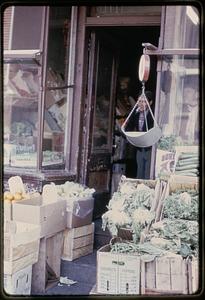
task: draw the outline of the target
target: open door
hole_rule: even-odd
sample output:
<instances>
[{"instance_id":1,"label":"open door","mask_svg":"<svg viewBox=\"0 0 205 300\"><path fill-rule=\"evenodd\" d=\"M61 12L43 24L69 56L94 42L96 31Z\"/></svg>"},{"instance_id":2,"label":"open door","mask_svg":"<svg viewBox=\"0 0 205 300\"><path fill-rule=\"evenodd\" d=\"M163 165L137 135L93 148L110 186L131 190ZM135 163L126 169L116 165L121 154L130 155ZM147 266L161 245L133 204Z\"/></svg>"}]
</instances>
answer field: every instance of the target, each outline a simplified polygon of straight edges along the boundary
<instances>
[{"instance_id":1,"label":"open door","mask_svg":"<svg viewBox=\"0 0 205 300\"><path fill-rule=\"evenodd\" d=\"M110 196L110 192L112 164L113 127L115 98L116 82L117 60L117 55L111 39L103 32L92 31L90 37L90 48L88 58L87 87L87 121L87 139L84 151L84 165L86 166L84 171L84 181L88 187L95 188L96 192L95 197L95 201L94 216L101 215L105 208Z\"/></svg>"}]
</instances>

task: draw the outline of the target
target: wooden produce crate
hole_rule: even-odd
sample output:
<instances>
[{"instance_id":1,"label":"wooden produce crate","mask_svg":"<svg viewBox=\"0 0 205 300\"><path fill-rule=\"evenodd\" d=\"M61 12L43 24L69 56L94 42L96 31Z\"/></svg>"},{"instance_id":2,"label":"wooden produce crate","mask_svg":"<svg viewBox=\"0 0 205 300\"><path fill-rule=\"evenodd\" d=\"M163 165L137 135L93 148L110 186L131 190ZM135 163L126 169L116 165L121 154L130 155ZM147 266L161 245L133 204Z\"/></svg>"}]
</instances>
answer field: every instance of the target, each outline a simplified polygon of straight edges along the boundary
<instances>
[{"instance_id":1,"label":"wooden produce crate","mask_svg":"<svg viewBox=\"0 0 205 300\"><path fill-rule=\"evenodd\" d=\"M50 236L41 238L40 241L39 257L37 262L33 265L31 291L32 295L45 292L47 288L49 288L54 285L59 281L60 276L60 272L61 258L63 246L63 231Z\"/></svg>"},{"instance_id":2,"label":"wooden produce crate","mask_svg":"<svg viewBox=\"0 0 205 300\"><path fill-rule=\"evenodd\" d=\"M71 200L72 205L69 205L69 200L65 200L67 201L66 213L67 223L67 228L75 228L91 224L92 222L93 213L94 203L94 198L92 197L84 199L77 198L76 200L72 199Z\"/></svg>"},{"instance_id":3,"label":"wooden produce crate","mask_svg":"<svg viewBox=\"0 0 205 300\"><path fill-rule=\"evenodd\" d=\"M110 245L106 245L102 247L97 251L97 293L103 294L108 295L106 294L119 295L140 295L140 256L136 254L130 254L110 253Z\"/></svg>"},{"instance_id":4,"label":"wooden produce crate","mask_svg":"<svg viewBox=\"0 0 205 300\"><path fill-rule=\"evenodd\" d=\"M197 177L185 176L173 174L173 175L170 176L169 181L169 188L170 192L174 192L178 190L185 189L183 190L188 190L192 189L198 191L199 189L199 178Z\"/></svg>"},{"instance_id":5,"label":"wooden produce crate","mask_svg":"<svg viewBox=\"0 0 205 300\"><path fill-rule=\"evenodd\" d=\"M64 260L71 261L83 256L87 255L93 252L94 234L94 223L91 223L91 224L71 229L66 229L64 232L64 237L63 250L62 259Z\"/></svg>"},{"instance_id":6,"label":"wooden produce crate","mask_svg":"<svg viewBox=\"0 0 205 300\"><path fill-rule=\"evenodd\" d=\"M66 227L66 200L60 200L50 203L43 203L42 197L37 197L32 199L22 200L13 204L13 220L25 222L33 224L40 225L40 237L43 237L51 235L64 230Z\"/></svg>"},{"instance_id":7,"label":"wooden produce crate","mask_svg":"<svg viewBox=\"0 0 205 300\"><path fill-rule=\"evenodd\" d=\"M141 294L148 294L153 295L157 294L166 295L171 294L175 295L180 294L191 294L196 291L198 286L196 272L196 262L192 263L191 259L183 259L181 255L175 255L173 256L168 256L156 257L153 261L147 262L141 261ZM195 270L192 268L195 267Z\"/></svg>"},{"instance_id":8,"label":"wooden produce crate","mask_svg":"<svg viewBox=\"0 0 205 300\"><path fill-rule=\"evenodd\" d=\"M28 266L12 274L4 274L4 289L7 294L12 295L30 295L31 291L31 287L32 269L32 265L28 265Z\"/></svg>"},{"instance_id":9,"label":"wooden produce crate","mask_svg":"<svg viewBox=\"0 0 205 300\"><path fill-rule=\"evenodd\" d=\"M40 231L40 227L36 225L20 222L15 222L16 227L15 228L15 232L8 231L4 233L4 274L12 274L26 267L35 263L38 259L39 249Z\"/></svg>"}]
</instances>

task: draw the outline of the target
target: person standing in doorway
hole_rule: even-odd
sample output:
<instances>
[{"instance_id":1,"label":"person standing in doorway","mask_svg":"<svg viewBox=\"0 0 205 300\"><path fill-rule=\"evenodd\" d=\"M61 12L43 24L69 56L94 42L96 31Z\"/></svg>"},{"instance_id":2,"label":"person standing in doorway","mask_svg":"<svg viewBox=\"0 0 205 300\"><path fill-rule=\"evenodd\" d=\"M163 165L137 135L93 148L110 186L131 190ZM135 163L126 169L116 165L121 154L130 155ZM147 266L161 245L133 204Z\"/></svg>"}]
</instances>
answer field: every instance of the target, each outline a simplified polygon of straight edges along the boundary
<instances>
[{"instance_id":1,"label":"person standing in doorway","mask_svg":"<svg viewBox=\"0 0 205 300\"><path fill-rule=\"evenodd\" d=\"M153 121L154 123L152 116L148 107L146 99L148 100L150 106L150 108L153 102L152 92L151 91L147 91L143 94L139 94L137 98L137 108L133 114L132 114L126 127L126 131L135 131L144 132L152 128L153 126ZM149 179L150 177L150 172L151 154L152 146L144 148L140 147L136 147L136 154L137 172L136 177L139 179Z\"/></svg>"}]
</instances>

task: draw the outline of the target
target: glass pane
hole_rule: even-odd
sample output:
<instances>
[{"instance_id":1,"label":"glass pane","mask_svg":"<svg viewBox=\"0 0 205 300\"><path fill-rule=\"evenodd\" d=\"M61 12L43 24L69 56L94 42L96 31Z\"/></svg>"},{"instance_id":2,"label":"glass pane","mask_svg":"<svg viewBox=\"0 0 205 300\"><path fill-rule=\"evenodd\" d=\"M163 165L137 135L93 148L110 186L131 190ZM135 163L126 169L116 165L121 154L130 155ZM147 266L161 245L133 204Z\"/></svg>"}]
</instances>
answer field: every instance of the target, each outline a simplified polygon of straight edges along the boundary
<instances>
[{"instance_id":1,"label":"glass pane","mask_svg":"<svg viewBox=\"0 0 205 300\"><path fill-rule=\"evenodd\" d=\"M163 67L161 85L160 101L159 108L160 126L161 124L164 136L172 136L175 145L199 145L199 59L190 59L178 56L174 56L170 62L163 62Z\"/></svg>"},{"instance_id":2,"label":"glass pane","mask_svg":"<svg viewBox=\"0 0 205 300\"><path fill-rule=\"evenodd\" d=\"M193 6L166 6L166 19L164 37L164 48L199 48L199 11Z\"/></svg>"},{"instance_id":3,"label":"glass pane","mask_svg":"<svg viewBox=\"0 0 205 300\"><path fill-rule=\"evenodd\" d=\"M145 15L143 14L150 15L160 15L161 11L161 6L94 6L96 7L91 7L91 8L90 12L91 16L117 16L136 15Z\"/></svg>"},{"instance_id":4,"label":"glass pane","mask_svg":"<svg viewBox=\"0 0 205 300\"><path fill-rule=\"evenodd\" d=\"M27 168L32 168L37 166L37 139L38 117L38 109L40 85L39 78L39 70L36 65L26 64L4 64L3 78L4 88L3 92L4 100L4 164L8 166Z\"/></svg>"},{"instance_id":5,"label":"glass pane","mask_svg":"<svg viewBox=\"0 0 205 300\"><path fill-rule=\"evenodd\" d=\"M12 27L11 42L11 50L21 50L38 49L42 49L42 25L44 21L43 15L44 11L44 6L14 6L14 11Z\"/></svg>"},{"instance_id":6,"label":"glass pane","mask_svg":"<svg viewBox=\"0 0 205 300\"><path fill-rule=\"evenodd\" d=\"M70 29L71 7L50 7L49 20L48 43L47 70L47 82L46 80L47 87L45 103L44 125L43 138L43 168L53 168L60 167L55 165L64 164L65 129L67 106L67 89L61 89L60 87L67 85L69 49L70 43Z\"/></svg>"},{"instance_id":7,"label":"glass pane","mask_svg":"<svg viewBox=\"0 0 205 300\"><path fill-rule=\"evenodd\" d=\"M110 51L106 48L100 47L98 67L97 80L96 106L94 122L93 143L93 148L98 148L107 149L109 146L108 133L109 135L109 122L110 104L112 76L112 67L113 57Z\"/></svg>"},{"instance_id":8,"label":"glass pane","mask_svg":"<svg viewBox=\"0 0 205 300\"><path fill-rule=\"evenodd\" d=\"M70 7L50 7L49 20L48 43L47 72L47 87L56 87L63 86L67 85L68 61L69 56L70 34L71 5Z\"/></svg>"}]
</instances>

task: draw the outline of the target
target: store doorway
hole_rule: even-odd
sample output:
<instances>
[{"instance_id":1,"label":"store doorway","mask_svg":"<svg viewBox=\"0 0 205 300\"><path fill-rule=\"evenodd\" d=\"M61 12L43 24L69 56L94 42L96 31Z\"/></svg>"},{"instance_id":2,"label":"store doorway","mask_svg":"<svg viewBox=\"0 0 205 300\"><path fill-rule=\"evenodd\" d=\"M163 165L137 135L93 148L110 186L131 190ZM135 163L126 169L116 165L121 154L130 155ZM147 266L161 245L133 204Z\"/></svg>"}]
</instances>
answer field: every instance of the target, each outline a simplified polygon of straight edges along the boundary
<instances>
[{"instance_id":1,"label":"store doorway","mask_svg":"<svg viewBox=\"0 0 205 300\"><path fill-rule=\"evenodd\" d=\"M136 178L136 162L135 147L129 144L122 135L120 127L123 121L131 110L131 103L135 103L137 95L141 89L141 84L138 78L138 66L140 58L143 53L143 48L142 43L147 42L157 46L160 33L160 26L154 27L101 27L90 30L87 76L86 96L87 102L89 123L87 121L88 136L86 140L85 152L87 151L84 160L86 166L84 177L87 185L96 189L96 197L95 206L98 208L94 210L94 214L100 215L106 209L106 205L110 198L112 193L116 191L120 177L124 175L131 178ZM149 80L146 84L146 89L151 90L155 100L156 80L156 57L151 60L151 68ZM103 128L100 124L104 124L106 131L106 135L103 140ZM102 98L99 91L106 93ZM102 106L106 104L106 108Z\"/></svg>"},{"instance_id":2,"label":"store doorway","mask_svg":"<svg viewBox=\"0 0 205 300\"><path fill-rule=\"evenodd\" d=\"M136 99L142 88L141 83L138 78L138 69L140 57L143 53L143 48L142 43L150 43L157 46L160 34L160 27L132 27L110 28L109 33L117 39L119 52L116 87L115 108L113 136L113 148L112 171L111 193L116 191L121 176L124 175L130 178L136 178L137 169L136 158L136 148L129 143L127 141L123 136L120 129L121 126L136 102ZM157 73L157 57L151 57L151 65L149 78L145 86L146 90L152 91L153 101L155 100ZM152 108L154 110L154 104Z\"/></svg>"}]
</instances>

